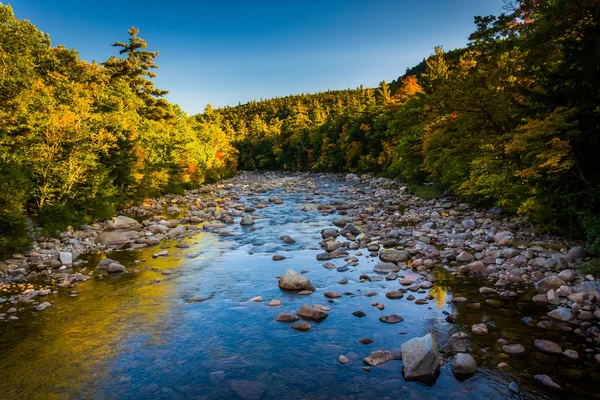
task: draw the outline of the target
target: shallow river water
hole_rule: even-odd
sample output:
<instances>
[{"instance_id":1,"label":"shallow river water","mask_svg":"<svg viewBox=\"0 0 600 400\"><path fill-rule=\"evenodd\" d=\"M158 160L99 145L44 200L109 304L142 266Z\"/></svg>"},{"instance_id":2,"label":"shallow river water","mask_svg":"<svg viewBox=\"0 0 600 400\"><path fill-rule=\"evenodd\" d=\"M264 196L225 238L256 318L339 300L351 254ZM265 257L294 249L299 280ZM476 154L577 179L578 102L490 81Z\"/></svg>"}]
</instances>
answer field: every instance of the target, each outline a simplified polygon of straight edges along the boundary
<instances>
[{"instance_id":1,"label":"shallow river water","mask_svg":"<svg viewBox=\"0 0 600 400\"><path fill-rule=\"evenodd\" d=\"M456 281L440 267L435 284L429 291L436 298L423 306L406 299L389 300L384 293L399 287L398 281L359 282L360 274L371 274L376 258L368 258L366 248L358 266L343 272L326 269L315 257L319 252L320 230L330 225L339 215L300 211L300 206L308 201L327 203L333 199L343 200L342 182L320 181L321 192L332 191L337 196L279 190L241 200L247 203L277 194L285 203L258 210L265 218L256 220L255 231L237 224L225 228L236 236L225 237L206 231L186 240L192 246L181 250L170 240L169 257L152 259L159 247L134 252L116 251L109 256L136 272L93 279L74 288L76 295L64 288L49 298L55 305L43 312L21 313L18 321L0 324L0 399L313 399L428 399L587 398L596 396L600 375L584 360L574 364L534 351L533 338L555 340L565 348L584 350L560 333L547 333L520 321L526 315L537 321L548 309L532 305L530 293L523 293L520 299L495 308L487 305L478 291L478 282ZM434 333L440 348L451 334L486 320L491 334L486 338L473 337L474 354L479 366L475 375L461 382L454 377L447 357L435 382L406 382L402 376L402 361L390 361L365 372L362 359L378 348L399 350L402 343L413 337ZM273 321L278 312L295 313L304 303L331 306L330 316L306 333L290 329L290 324ZM288 269L303 270L317 289L311 296L301 296L279 290L276 277ZM522 358L508 358L495 341L500 337L525 345L528 350ZM564 393L551 393L533 383L533 374L546 373L566 389ZM480 311L448 303L455 293L483 303ZM405 319L395 326L382 323L377 318L394 312ZM330 304L323 294L326 289L345 294ZM446 323L444 311L458 314L457 324ZM516 380L522 393L513 395L507 387ZM92 269L102 254L87 255ZM297 243L285 244L279 238L289 234ZM352 363L343 366L337 360L343 353ZM282 300L282 307L266 306L271 299ZM370 305L376 301L386 304L383 312ZM273 254L286 255L286 261L272 261ZM366 346L357 342L363 336L374 340ZM351 315L357 309L367 313L363 319ZM507 370L496 367L502 360L511 365ZM248 302L253 296L262 296L264 302ZM202 302L191 302L195 295L208 299ZM172 275L163 276L160 270L171 269ZM341 259L331 261L342 267L346 263ZM409 276L415 272L401 270L400 275ZM363 295L372 291L379 293L372 298ZM417 298L424 298L427 293L415 294ZM337 283L347 278L347 285Z\"/></svg>"}]
</instances>

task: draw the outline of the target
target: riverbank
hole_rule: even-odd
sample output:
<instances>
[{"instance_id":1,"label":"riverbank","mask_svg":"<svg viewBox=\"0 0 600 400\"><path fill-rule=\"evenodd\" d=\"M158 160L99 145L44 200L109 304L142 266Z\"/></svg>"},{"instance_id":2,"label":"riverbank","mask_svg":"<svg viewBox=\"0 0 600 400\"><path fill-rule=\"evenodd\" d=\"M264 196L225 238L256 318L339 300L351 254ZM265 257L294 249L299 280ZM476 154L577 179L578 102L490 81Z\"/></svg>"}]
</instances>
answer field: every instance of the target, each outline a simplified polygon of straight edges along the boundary
<instances>
[{"instance_id":1,"label":"riverbank","mask_svg":"<svg viewBox=\"0 0 600 400\"><path fill-rule=\"evenodd\" d=\"M556 238L536 236L533 226L517 219L504 218L498 211L477 210L450 197L426 201L412 196L400 182L367 177L304 174L246 173L229 180L188 192L183 196L167 196L124 211L122 216L61 235L59 239L40 241L31 253L9 259L3 266L4 293L0 313L5 321L13 321L54 307L61 292L77 296L74 286L86 281L111 278L116 280L153 270L150 260L173 262L182 257L202 233L224 240L239 239L244 243L245 234L266 235L271 224L284 224L285 214L265 219L264 214L279 207L291 207L306 215L320 215L328 220L312 247L323 249L314 255L315 260L298 265L293 262L296 230L286 231L278 237L264 236L259 249L270 255L271 263L288 266L310 279L315 290L287 295L310 304L326 301L329 305L316 309L329 322L336 314L336 305L356 295L368 302L355 311L370 315L376 310L380 325L394 320L396 315L414 324L421 308L431 310L433 305L444 305L439 316L449 331L437 334L446 362L462 347L473 351L478 363L490 367L481 349L493 350L496 369L521 367L524 353L539 352L573 364L589 378L595 367L598 342L597 282L592 277L581 274L578 269L587 255L584 249ZM489 317L494 313L511 311L511 328L515 323L528 333L513 335ZM155 276L147 285L160 285L175 272L168 265L155 270ZM280 312L305 315L303 328L320 329L299 307L290 310L285 298ZM203 304L215 294L190 293L185 302ZM271 290L258 285L246 300L261 296L266 306L273 300L263 293ZM441 289L447 280L457 281L458 289L449 296ZM353 361L358 357L340 347L340 362ZM285 194L302 197L303 204L286 205ZM316 226L308 222L291 226L317 234ZM121 254L143 253L145 257L127 263ZM316 284L312 279L317 267L329 274ZM516 306L525 302L531 314L514 313ZM560 384L570 384L562 376L551 376ZM552 381L538 377L541 384L552 386ZM536 341L532 342L527 336L535 331ZM478 287L464 286L461 292L461 281ZM382 339L394 350L390 339ZM558 339L558 335L568 335L568 339ZM552 345L542 341L550 338Z\"/></svg>"}]
</instances>

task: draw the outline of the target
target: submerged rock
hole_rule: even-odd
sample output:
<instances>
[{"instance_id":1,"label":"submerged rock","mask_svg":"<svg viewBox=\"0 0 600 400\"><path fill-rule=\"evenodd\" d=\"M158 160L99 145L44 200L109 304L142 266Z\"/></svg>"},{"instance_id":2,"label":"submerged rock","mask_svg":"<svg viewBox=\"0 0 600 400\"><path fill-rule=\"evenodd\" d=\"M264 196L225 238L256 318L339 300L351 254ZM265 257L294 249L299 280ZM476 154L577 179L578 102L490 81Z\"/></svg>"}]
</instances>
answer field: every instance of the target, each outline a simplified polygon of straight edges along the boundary
<instances>
[{"instance_id":1,"label":"submerged rock","mask_svg":"<svg viewBox=\"0 0 600 400\"><path fill-rule=\"evenodd\" d=\"M364 363L370 366L377 366L388 361L393 360L402 360L402 352L398 351L388 350L377 350L372 352L369 356L363 359ZM360 342L364 344L366 343Z\"/></svg>"}]
</instances>

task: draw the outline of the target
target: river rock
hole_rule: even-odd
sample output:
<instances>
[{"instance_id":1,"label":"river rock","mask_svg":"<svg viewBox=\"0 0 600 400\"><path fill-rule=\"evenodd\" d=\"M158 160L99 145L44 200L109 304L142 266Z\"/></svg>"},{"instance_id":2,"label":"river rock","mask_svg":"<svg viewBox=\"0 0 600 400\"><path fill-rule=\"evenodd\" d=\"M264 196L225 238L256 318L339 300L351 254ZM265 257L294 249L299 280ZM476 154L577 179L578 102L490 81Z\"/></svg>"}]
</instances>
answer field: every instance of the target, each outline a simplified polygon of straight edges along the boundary
<instances>
[{"instance_id":1,"label":"river rock","mask_svg":"<svg viewBox=\"0 0 600 400\"><path fill-rule=\"evenodd\" d=\"M536 339L534 343L535 347L539 350L546 353L551 354L558 355L562 354L562 350L560 346L557 344L551 341L546 340Z\"/></svg>"},{"instance_id":2,"label":"river rock","mask_svg":"<svg viewBox=\"0 0 600 400\"><path fill-rule=\"evenodd\" d=\"M334 228L326 228L321 231L322 238L325 239L332 237L335 238L340 235L339 234L338 230Z\"/></svg>"},{"instance_id":3,"label":"river rock","mask_svg":"<svg viewBox=\"0 0 600 400\"><path fill-rule=\"evenodd\" d=\"M404 378L408 380L428 378L434 375L440 365L440 361L438 356L436 343L434 337L430 334L423 337L414 338L402 344L401 348L403 363Z\"/></svg>"},{"instance_id":4,"label":"river rock","mask_svg":"<svg viewBox=\"0 0 600 400\"><path fill-rule=\"evenodd\" d=\"M584 247L573 247L568 251L567 256L571 259L584 258L588 256L588 252L587 251Z\"/></svg>"},{"instance_id":5,"label":"river rock","mask_svg":"<svg viewBox=\"0 0 600 400\"><path fill-rule=\"evenodd\" d=\"M96 269L100 270L104 270L108 269L108 266L113 263L117 263L117 262L109 258L104 258L97 264Z\"/></svg>"},{"instance_id":6,"label":"river rock","mask_svg":"<svg viewBox=\"0 0 600 400\"><path fill-rule=\"evenodd\" d=\"M556 275L551 275L542 279L535 284L536 290L537 288L538 293L543 294L547 293L551 289L557 290L566 283Z\"/></svg>"},{"instance_id":7,"label":"river rock","mask_svg":"<svg viewBox=\"0 0 600 400\"><path fill-rule=\"evenodd\" d=\"M304 321L300 321L302 322L298 322L292 325L291 328L300 331L307 331L311 329L311 325L308 322Z\"/></svg>"},{"instance_id":8,"label":"river rock","mask_svg":"<svg viewBox=\"0 0 600 400\"><path fill-rule=\"evenodd\" d=\"M337 298L342 297L342 294L338 293L339 292L330 291L326 291L325 293L324 291L324 296L330 298Z\"/></svg>"},{"instance_id":9,"label":"river rock","mask_svg":"<svg viewBox=\"0 0 600 400\"><path fill-rule=\"evenodd\" d=\"M95 239L95 243L106 246L124 244L129 242L128 236L121 232L102 232L97 235Z\"/></svg>"},{"instance_id":10,"label":"river rock","mask_svg":"<svg viewBox=\"0 0 600 400\"><path fill-rule=\"evenodd\" d=\"M572 320L574 317L572 310L569 308L558 308L556 309L551 311L547 314L548 316L557 320L566 322Z\"/></svg>"},{"instance_id":11,"label":"river rock","mask_svg":"<svg viewBox=\"0 0 600 400\"><path fill-rule=\"evenodd\" d=\"M456 261L465 263L473 261L475 259L473 255L467 252L462 251L457 257L456 255Z\"/></svg>"},{"instance_id":12,"label":"river rock","mask_svg":"<svg viewBox=\"0 0 600 400\"><path fill-rule=\"evenodd\" d=\"M347 364L350 363L350 359L347 357L343 355L340 355L338 358L339 363L343 364Z\"/></svg>"},{"instance_id":13,"label":"river rock","mask_svg":"<svg viewBox=\"0 0 600 400\"><path fill-rule=\"evenodd\" d=\"M73 256L71 252L59 252L59 258L61 263L67 266L71 266L73 262Z\"/></svg>"},{"instance_id":14,"label":"river rock","mask_svg":"<svg viewBox=\"0 0 600 400\"><path fill-rule=\"evenodd\" d=\"M295 322L299 320L300 318L297 316L293 314L289 313L281 313L276 316L275 321L280 322Z\"/></svg>"},{"instance_id":15,"label":"river rock","mask_svg":"<svg viewBox=\"0 0 600 400\"><path fill-rule=\"evenodd\" d=\"M376 272L383 273L396 272L400 271L400 267L397 265L393 263L387 262L383 262L375 265L373 269L375 273Z\"/></svg>"},{"instance_id":16,"label":"river rock","mask_svg":"<svg viewBox=\"0 0 600 400\"><path fill-rule=\"evenodd\" d=\"M486 325L484 324L477 324L472 326L471 330L473 334L480 335L480 336L489 334L488 333L488 329Z\"/></svg>"},{"instance_id":17,"label":"river rock","mask_svg":"<svg viewBox=\"0 0 600 400\"><path fill-rule=\"evenodd\" d=\"M384 250L384 251L380 253L379 258L383 261L388 263L392 263L396 264L400 262L404 262L408 260L408 256L406 252L393 249ZM388 272L390 271L385 271Z\"/></svg>"},{"instance_id":18,"label":"river rock","mask_svg":"<svg viewBox=\"0 0 600 400\"><path fill-rule=\"evenodd\" d=\"M469 354L463 353L459 353L455 355L452 364L452 370L455 375L470 375L474 374L477 368L477 364L474 358Z\"/></svg>"},{"instance_id":19,"label":"river rock","mask_svg":"<svg viewBox=\"0 0 600 400\"><path fill-rule=\"evenodd\" d=\"M492 288L486 287L481 287L479 290L479 292L483 295L492 295L497 294L497 290Z\"/></svg>"},{"instance_id":20,"label":"river rock","mask_svg":"<svg viewBox=\"0 0 600 400\"><path fill-rule=\"evenodd\" d=\"M395 324L403 321L404 319L398 315L394 314L390 314L392 315L388 315L379 317L379 320L384 323L393 324Z\"/></svg>"},{"instance_id":21,"label":"river rock","mask_svg":"<svg viewBox=\"0 0 600 400\"><path fill-rule=\"evenodd\" d=\"M328 315L328 313L310 306L305 304L301 306L300 310L297 313L297 315L304 319L318 321L325 319Z\"/></svg>"},{"instance_id":22,"label":"river rock","mask_svg":"<svg viewBox=\"0 0 600 400\"><path fill-rule=\"evenodd\" d=\"M400 351L386 350L377 350L372 352L369 356L363 359L364 363L370 366L374 367L391 360L402 360L402 354Z\"/></svg>"},{"instance_id":23,"label":"river rock","mask_svg":"<svg viewBox=\"0 0 600 400\"><path fill-rule=\"evenodd\" d=\"M508 354L513 355L519 355L524 353L525 352L525 348L523 345L519 344L508 344L503 346L503 351Z\"/></svg>"},{"instance_id":24,"label":"river rock","mask_svg":"<svg viewBox=\"0 0 600 400\"><path fill-rule=\"evenodd\" d=\"M450 337L447 342L439 351L447 355L452 355L458 353L470 353L472 349L471 343L469 337L466 333L462 332L457 332Z\"/></svg>"},{"instance_id":25,"label":"river rock","mask_svg":"<svg viewBox=\"0 0 600 400\"><path fill-rule=\"evenodd\" d=\"M240 224L246 226L255 224L254 223L254 219L249 215L244 215L241 220L240 223Z\"/></svg>"},{"instance_id":26,"label":"river rock","mask_svg":"<svg viewBox=\"0 0 600 400\"><path fill-rule=\"evenodd\" d=\"M287 270L283 276L279 279L278 284L280 288L288 290L307 290L314 291L315 289L309 280L293 270Z\"/></svg>"},{"instance_id":27,"label":"river rock","mask_svg":"<svg viewBox=\"0 0 600 400\"><path fill-rule=\"evenodd\" d=\"M134 230L139 229L143 226L136 220L132 218L120 215L115 218L107 223L107 227L114 230L119 229L132 229Z\"/></svg>"},{"instance_id":28,"label":"river rock","mask_svg":"<svg viewBox=\"0 0 600 400\"><path fill-rule=\"evenodd\" d=\"M126 270L124 266L120 264L115 262L108 265L107 270L107 272L112 273L124 272Z\"/></svg>"},{"instance_id":29,"label":"river rock","mask_svg":"<svg viewBox=\"0 0 600 400\"><path fill-rule=\"evenodd\" d=\"M390 299L401 299L404 295L404 293L400 291L391 291L386 293L386 297Z\"/></svg>"}]
</instances>

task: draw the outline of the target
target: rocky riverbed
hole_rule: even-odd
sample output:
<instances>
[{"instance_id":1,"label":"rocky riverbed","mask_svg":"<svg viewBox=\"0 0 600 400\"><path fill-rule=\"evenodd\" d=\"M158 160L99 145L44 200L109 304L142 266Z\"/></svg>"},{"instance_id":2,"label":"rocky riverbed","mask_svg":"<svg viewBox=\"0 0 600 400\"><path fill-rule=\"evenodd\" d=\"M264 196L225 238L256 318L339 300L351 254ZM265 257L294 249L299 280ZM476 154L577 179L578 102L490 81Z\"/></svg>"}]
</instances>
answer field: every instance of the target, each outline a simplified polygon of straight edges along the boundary
<instances>
[{"instance_id":1,"label":"rocky riverbed","mask_svg":"<svg viewBox=\"0 0 600 400\"><path fill-rule=\"evenodd\" d=\"M23 351L18 332L28 332L23 342L46 351L31 331L55 325L57 319L79 326L79 333L87 336L79 320L89 323L90 328L104 319L102 306L130 327L143 322L131 317L137 301L149 307L143 293L166 291L179 293L153 305L170 304L177 309L183 305L210 311L202 322L212 328L209 342L234 333L222 322L241 308L248 313L237 321L266 333L250 332L238 324L232 341L258 352L266 346L276 353L283 350L297 358L309 356L294 373L302 377L299 392L290 389L294 379L284 379L272 370L290 368L270 359L270 363L222 365L199 378L202 387L210 387L208 398L279 398L285 393L313 398L396 398L408 390L411 398L446 398L450 392L467 398L505 398L513 395L525 398L565 397L593 398L600 385L600 282L578 271L588 254L581 245L535 234L535 227L496 208L485 211L448 196L429 201L411 195L402 183L373 176L257 173L244 173L230 180L188 191L184 196L169 195L123 211L117 218L64 232L56 239L40 239L29 254L16 255L0 264L0 338L7 354L0 373L11 375L9 361L14 362ZM139 367L126 379L120 399L144 394L162 398L185 398L199 387L192 385L161 385L171 372L167 365L152 370L153 381L149 383L137 376ZM107 378L74 390L71 386L57 394L85 398L87 392L99 398L109 394L116 383ZM212 366L204 357L189 359L181 356L185 366ZM182 336L202 348L202 336L195 336L191 324ZM16 369L29 379L37 379L39 371L26 365ZM1 398L27 398L18 394L15 386L0 391ZM181 338L162 338L180 351ZM273 340L284 340L276 352L270 346ZM148 359L137 354L130 359L140 364ZM315 382L314 372L331 385ZM115 301L125 301L122 309L113 307ZM48 395L48 386L37 388ZM77 351L75 358L87 358ZM47 359L38 362L48 367Z\"/></svg>"}]
</instances>

